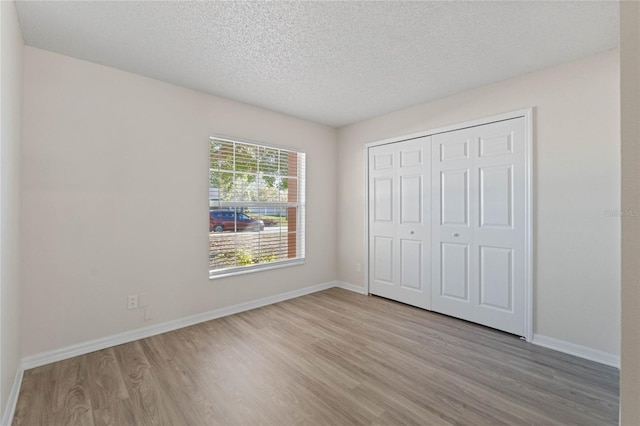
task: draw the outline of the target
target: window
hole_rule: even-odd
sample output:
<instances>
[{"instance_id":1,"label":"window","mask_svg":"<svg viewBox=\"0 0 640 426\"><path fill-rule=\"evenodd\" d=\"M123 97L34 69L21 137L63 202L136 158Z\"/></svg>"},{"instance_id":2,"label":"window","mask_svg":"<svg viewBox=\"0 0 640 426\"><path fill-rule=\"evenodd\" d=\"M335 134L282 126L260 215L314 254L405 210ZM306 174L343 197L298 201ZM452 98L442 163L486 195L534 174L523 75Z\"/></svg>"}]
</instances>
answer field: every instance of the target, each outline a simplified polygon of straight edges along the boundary
<instances>
[{"instance_id":1,"label":"window","mask_svg":"<svg viewBox=\"0 0 640 426\"><path fill-rule=\"evenodd\" d=\"M212 136L210 140L209 213L209 260L210 278L248 271L302 263L304 259L305 197L305 154L299 151Z\"/></svg>"}]
</instances>

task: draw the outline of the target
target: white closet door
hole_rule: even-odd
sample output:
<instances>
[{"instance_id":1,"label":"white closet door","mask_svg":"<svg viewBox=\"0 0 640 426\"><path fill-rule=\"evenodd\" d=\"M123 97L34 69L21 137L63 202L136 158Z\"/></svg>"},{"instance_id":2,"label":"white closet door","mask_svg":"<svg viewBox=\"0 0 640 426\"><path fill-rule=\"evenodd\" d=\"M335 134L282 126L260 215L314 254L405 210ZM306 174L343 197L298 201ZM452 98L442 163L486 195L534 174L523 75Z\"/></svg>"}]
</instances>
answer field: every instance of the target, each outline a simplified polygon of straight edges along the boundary
<instances>
[{"instance_id":1,"label":"white closet door","mask_svg":"<svg viewBox=\"0 0 640 426\"><path fill-rule=\"evenodd\" d=\"M412 140L369 148L369 271L370 293L427 309L431 309L430 263L431 259L430 212L430 166L431 162L430 137Z\"/></svg>"},{"instance_id":2,"label":"white closet door","mask_svg":"<svg viewBox=\"0 0 640 426\"><path fill-rule=\"evenodd\" d=\"M432 136L432 201L434 208L432 219L432 310L519 335L525 335L525 199L526 194L525 163L525 123L522 117Z\"/></svg>"}]
</instances>

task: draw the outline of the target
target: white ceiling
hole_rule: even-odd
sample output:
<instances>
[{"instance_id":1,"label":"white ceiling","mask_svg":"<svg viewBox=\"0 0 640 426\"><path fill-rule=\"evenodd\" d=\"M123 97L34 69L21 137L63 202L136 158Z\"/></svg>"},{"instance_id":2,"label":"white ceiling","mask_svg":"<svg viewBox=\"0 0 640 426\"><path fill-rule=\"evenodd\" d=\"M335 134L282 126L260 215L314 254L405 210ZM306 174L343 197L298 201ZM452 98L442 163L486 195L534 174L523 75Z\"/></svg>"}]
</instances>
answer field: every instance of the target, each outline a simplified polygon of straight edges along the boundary
<instances>
[{"instance_id":1,"label":"white ceiling","mask_svg":"<svg viewBox=\"0 0 640 426\"><path fill-rule=\"evenodd\" d=\"M545 2L514 1L504 2L225 2L218 1L198 2L99 2L17 1L17 7L26 44L202 91L337 127L389 112L617 47L619 18L617 1L574 2L565 1Z\"/></svg>"}]
</instances>

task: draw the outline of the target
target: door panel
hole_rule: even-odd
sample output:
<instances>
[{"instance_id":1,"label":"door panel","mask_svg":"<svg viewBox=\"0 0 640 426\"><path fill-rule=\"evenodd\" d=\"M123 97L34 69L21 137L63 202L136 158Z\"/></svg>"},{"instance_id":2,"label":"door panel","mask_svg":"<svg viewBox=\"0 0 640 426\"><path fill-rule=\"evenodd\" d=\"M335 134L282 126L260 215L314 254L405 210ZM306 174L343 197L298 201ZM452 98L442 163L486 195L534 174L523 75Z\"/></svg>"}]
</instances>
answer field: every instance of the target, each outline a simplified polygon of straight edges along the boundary
<instances>
[{"instance_id":1,"label":"door panel","mask_svg":"<svg viewBox=\"0 0 640 426\"><path fill-rule=\"evenodd\" d=\"M488 156L513 154L513 135L510 131L505 133L489 136L479 138L479 157L483 158Z\"/></svg>"},{"instance_id":2,"label":"door panel","mask_svg":"<svg viewBox=\"0 0 640 426\"><path fill-rule=\"evenodd\" d=\"M480 227L512 227L513 205L513 165L502 165L499 166L479 168L480 176L479 188L480 198Z\"/></svg>"},{"instance_id":3,"label":"door panel","mask_svg":"<svg viewBox=\"0 0 640 426\"><path fill-rule=\"evenodd\" d=\"M459 301L469 302L469 268L468 244L450 243L441 243L441 278L440 282L441 286L440 296L461 300Z\"/></svg>"},{"instance_id":4,"label":"door panel","mask_svg":"<svg viewBox=\"0 0 640 426\"><path fill-rule=\"evenodd\" d=\"M441 162L468 159L469 157L469 145L470 139L458 138L446 141L442 141L439 146L439 157Z\"/></svg>"},{"instance_id":5,"label":"door panel","mask_svg":"<svg viewBox=\"0 0 640 426\"><path fill-rule=\"evenodd\" d=\"M480 305L503 310L513 312L513 249L507 248L480 246Z\"/></svg>"},{"instance_id":6,"label":"door panel","mask_svg":"<svg viewBox=\"0 0 640 426\"><path fill-rule=\"evenodd\" d=\"M374 194L375 200L373 213L375 222L391 222L393 213L393 202L392 198L393 188L393 178L389 177L374 178Z\"/></svg>"},{"instance_id":7,"label":"door panel","mask_svg":"<svg viewBox=\"0 0 640 426\"><path fill-rule=\"evenodd\" d=\"M376 236L374 238L373 253L374 251L375 266L374 281L388 284L392 284L393 278L393 238L389 237Z\"/></svg>"},{"instance_id":8,"label":"door panel","mask_svg":"<svg viewBox=\"0 0 640 426\"><path fill-rule=\"evenodd\" d=\"M423 284L422 257L422 241L405 239L400 240L401 278L400 286L414 290L422 291L424 283Z\"/></svg>"},{"instance_id":9,"label":"door panel","mask_svg":"<svg viewBox=\"0 0 640 426\"><path fill-rule=\"evenodd\" d=\"M401 176L400 183L401 193L400 195L401 203L400 207L401 211L401 223L406 224L421 224L423 215L422 214L423 197L422 180L423 176L421 174L417 175Z\"/></svg>"},{"instance_id":10,"label":"door panel","mask_svg":"<svg viewBox=\"0 0 640 426\"><path fill-rule=\"evenodd\" d=\"M469 196L468 169L460 170L445 171L441 172L440 181L442 186L441 191L440 203L441 207L441 223L447 225L468 225L468 212L469 208L468 201Z\"/></svg>"},{"instance_id":11,"label":"door panel","mask_svg":"<svg viewBox=\"0 0 640 426\"><path fill-rule=\"evenodd\" d=\"M373 169L377 171L377 170L381 170L390 169L393 167L393 153L381 153L379 154L373 154Z\"/></svg>"},{"instance_id":12,"label":"door panel","mask_svg":"<svg viewBox=\"0 0 640 426\"><path fill-rule=\"evenodd\" d=\"M422 157L423 149L418 149L414 150L400 150L400 166L401 168L418 166L422 164Z\"/></svg>"},{"instance_id":13,"label":"door panel","mask_svg":"<svg viewBox=\"0 0 640 426\"><path fill-rule=\"evenodd\" d=\"M526 184L525 127L524 117L490 124L476 128L476 135L481 155L475 161L475 167L484 174L485 181L477 183L483 196L478 201L482 207L478 225L474 231L474 241L478 258L479 270L478 283L480 290L475 316L477 322L521 336L525 334L526 313L525 300L525 256L526 228L525 199L527 191Z\"/></svg>"},{"instance_id":14,"label":"door panel","mask_svg":"<svg viewBox=\"0 0 640 426\"><path fill-rule=\"evenodd\" d=\"M432 136L433 166L433 205L441 204L440 212L433 217L432 234L432 281L432 310L475 322L522 336L525 332L525 201L526 191L524 143L524 118L518 118L440 134ZM462 150L449 154L448 149L467 146L466 157L462 158ZM462 247L466 247L464 258ZM464 219L461 212L467 215Z\"/></svg>"},{"instance_id":15,"label":"door panel","mask_svg":"<svg viewBox=\"0 0 640 426\"><path fill-rule=\"evenodd\" d=\"M429 309L431 296L430 279L431 245L424 241L430 241L431 218L427 216L431 209L431 199L429 195L431 176L430 170L431 156L429 137L369 148L369 251L372 257L369 266L369 289L371 293L412 305Z\"/></svg>"}]
</instances>

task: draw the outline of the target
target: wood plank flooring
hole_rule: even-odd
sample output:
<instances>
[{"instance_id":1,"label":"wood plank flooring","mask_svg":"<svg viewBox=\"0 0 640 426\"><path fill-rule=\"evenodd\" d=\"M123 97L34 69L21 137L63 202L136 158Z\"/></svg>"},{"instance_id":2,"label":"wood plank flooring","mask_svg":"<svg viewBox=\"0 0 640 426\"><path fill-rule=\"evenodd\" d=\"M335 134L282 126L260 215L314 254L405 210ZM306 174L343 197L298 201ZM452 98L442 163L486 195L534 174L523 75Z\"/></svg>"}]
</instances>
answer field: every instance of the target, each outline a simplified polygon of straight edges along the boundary
<instances>
[{"instance_id":1,"label":"wood plank flooring","mask_svg":"<svg viewBox=\"0 0 640 426\"><path fill-rule=\"evenodd\" d=\"M534 424L618 425L619 370L525 343L514 336L376 297L368 297L336 288L40 367L25 372L13 425L235 425L352 424L385 425L408 424L435 425Z\"/></svg>"}]
</instances>

